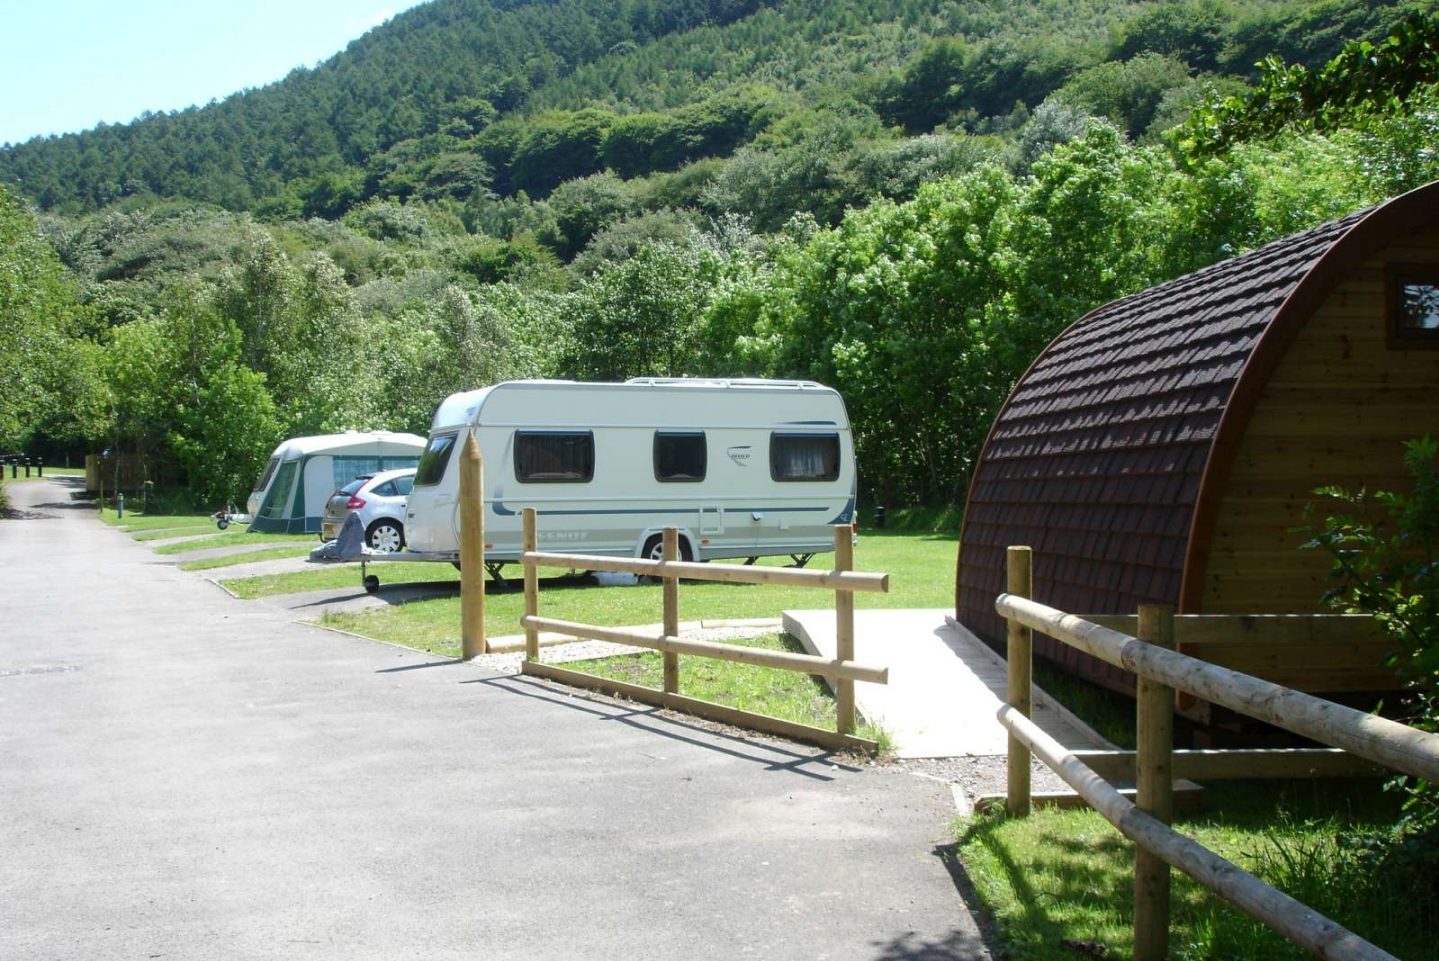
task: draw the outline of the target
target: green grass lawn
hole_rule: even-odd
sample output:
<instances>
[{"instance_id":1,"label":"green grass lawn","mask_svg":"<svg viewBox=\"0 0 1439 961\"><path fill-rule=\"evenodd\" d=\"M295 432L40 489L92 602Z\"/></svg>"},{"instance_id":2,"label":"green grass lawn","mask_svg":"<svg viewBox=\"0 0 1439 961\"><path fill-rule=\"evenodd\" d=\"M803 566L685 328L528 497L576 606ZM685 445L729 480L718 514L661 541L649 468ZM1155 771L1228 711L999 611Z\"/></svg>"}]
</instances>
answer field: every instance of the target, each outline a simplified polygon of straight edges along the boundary
<instances>
[{"instance_id":1,"label":"green grass lawn","mask_svg":"<svg viewBox=\"0 0 1439 961\"><path fill-rule=\"evenodd\" d=\"M1394 822L1399 800L1376 781L1208 784L1206 811L1176 818L1175 828L1273 885L1407 961L1439 958L1439 942L1433 938L1439 892L1408 890L1400 878L1379 877L1341 837L1344 828L1379 829ZM959 852L980 899L998 920L1002 940L1014 961L1075 961L1077 945L1088 945L1090 957L1128 957L1132 951L1133 846L1094 811L1037 810L1029 819L976 818L959 826ZM1299 959L1308 955L1175 870L1172 876L1171 961Z\"/></svg>"},{"instance_id":2,"label":"green grass lawn","mask_svg":"<svg viewBox=\"0 0 1439 961\"><path fill-rule=\"evenodd\" d=\"M136 532L131 532L133 539L140 542L148 542L184 536L193 537L199 537L216 534L218 530L212 522L202 524L190 524L175 526L155 527Z\"/></svg>"},{"instance_id":3,"label":"green grass lawn","mask_svg":"<svg viewBox=\"0 0 1439 961\"><path fill-rule=\"evenodd\" d=\"M856 547L855 569L891 574L889 594L855 594L857 608L949 608L953 602L953 575L957 545L954 538L932 535L886 533L863 535ZM605 586L561 580L542 583L540 606L543 616L608 626L658 623L663 616L660 584ZM439 653L458 653L460 615L458 594L371 612L325 614L322 624ZM833 607L834 592L796 587L683 582L680 592L680 617L685 620L777 617L784 609ZM353 565L293 575L225 581L226 586L244 598L356 584L359 576ZM489 593L486 604L488 631L491 637L519 633L518 619L523 612L523 595L518 591ZM458 573L446 564L374 564L370 569L385 585L412 579L426 581L458 580ZM811 565L824 570L830 555L819 555ZM522 571L517 564L505 569L518 582ZM781 565L785 558L767 558L760 563Z\"/></svg>"},{"instance_id":4,"label":"green grass lawn","mask_svg":"<svg viewBox=\"0 0 1439 961\"><path fill-rule=\"evenodd\" d=\"M137 510L127 509L123 518L117 516L115 509L108 507L98 513L99 518L107 523L133 535L143 535L151 532L192 530L197 533L205 530L216 531L215 522L204 515L184 514L147 514Z\"/></svg>"},{"instance_id":5,"label":"green grass lawn","mask_svg":"<svg viewBox=\"0 0 1439 961\"><path fill-rule=\"evenodd\" d=\"M826 683L821 678L797 672L700 657L681 657L680 689L686 696L832 731L836 724L835 701ZM649 651L593 660L565 662L564 667L658 690L663 688L663 654ZM771 633L753 637L724 640L725 644L807 654L798 640L784 633ZM871 725L860 724L857 735L881 742L881 752L886 751L887 739L883 732Z\"/></svg>"},{"instance_id":6,"label":"green grass lawn","mask_svg":"<svg viewBox=\"0 0 1439 961\"><path fill-rule=\"evenodd\" d=\"M263 550L251 551L225 556L186 562L179 565L182 570L191 571L203 571L263 561L290 558L302 558L308 555L310 547L298 548L291 546L282 546Z\"/></svg>"},{"instance_id":7,"label":"green grass lawn","mask_svg":"<svg viewBox=\"0 0 1439 961\"><path fill-rule=\"evenodd\" d=\"M167 555L220 547L235 547L267 543L314 547L320 543L315 534L248 533L241 527L232 527L223 532L217 532L207 537L156 547L155 554Z\"/></svg>"}]
</instances>

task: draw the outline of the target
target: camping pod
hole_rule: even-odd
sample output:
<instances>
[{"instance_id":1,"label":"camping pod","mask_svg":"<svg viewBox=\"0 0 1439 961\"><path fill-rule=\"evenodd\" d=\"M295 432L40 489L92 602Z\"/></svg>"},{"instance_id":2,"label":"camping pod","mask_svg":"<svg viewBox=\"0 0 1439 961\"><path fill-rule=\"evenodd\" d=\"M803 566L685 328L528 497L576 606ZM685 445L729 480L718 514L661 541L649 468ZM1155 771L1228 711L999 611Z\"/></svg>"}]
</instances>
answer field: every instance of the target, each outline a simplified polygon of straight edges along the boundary
<instances>
[{"instance_id":1,"label":"camping pod","mask_svg":"<svg viewBox=\"0 0 1439 961\"><path fill-rule=\"evenodd\" d=\"M248 499L247 506L252 519L249 530L259 532L298 533L318 533L326 500L336 490L359 475L400 468L416 466L426 440L418 435L385 431L353 432L292 438L279 445L272 454Z\"/></svg>"},{"instance_id":2,"label":"camping pod","mask_svg":"<svg viewBox=\"0 0 1439 961\"><path fill-rule=\"evenodd\" d=\"M956 584L957 619L996 646L1005 634L993 602L1005 588L1005 548L1025 544L1033 549L1033 598L1074 614L1133 614L1142 603L1171 604L1182 614L1324 613L1330 561L1322 551L1300 549L1309 527L1335 505L1314 493L1321 485L1394 490L1412 483L1401 462L1405 440L1439 430L1439 190L1439 182L1102 307L1075 322L1045 349L1015 387L992 427L974 471L961 535ZM1302 647L1250 653L1249 661L1301 679L1292 685L1318 693L1372 688L1393 674L1313 663ZM1038 635L1035 650L1076 673L1119 690L1133 690L1132 676Z\"/></svg>"}]
</instances>

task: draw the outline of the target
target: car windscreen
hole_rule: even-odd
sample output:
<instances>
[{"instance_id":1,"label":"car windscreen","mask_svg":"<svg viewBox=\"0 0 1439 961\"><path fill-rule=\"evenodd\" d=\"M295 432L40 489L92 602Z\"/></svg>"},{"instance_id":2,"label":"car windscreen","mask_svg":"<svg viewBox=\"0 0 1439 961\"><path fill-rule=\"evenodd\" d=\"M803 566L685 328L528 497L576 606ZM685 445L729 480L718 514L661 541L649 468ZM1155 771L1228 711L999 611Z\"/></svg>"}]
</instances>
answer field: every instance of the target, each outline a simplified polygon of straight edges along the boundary
<instances>
[{"instance_id":1,"label":"car windscreen","mask_svg":"<svg viewBox=\"0 0 1439 961\"><path fill-rule=\"evenodd\" d=\"M457 439L457 434L449 433L432 436L420 459L414 481L415 486L435 486L443 479L452 451Z\"/></svg>"},{"instance_id":2,"label":"car windscreen","mask_svg":"<svg viewBox=\"0 0 1439 961\"><path fill-rule=\"evenodd\" d=\"M361 477L354 480L342 487L339 492L346 495L352 495L356 494L369 478L365 477Z\"/></svg>"}]
</instances>

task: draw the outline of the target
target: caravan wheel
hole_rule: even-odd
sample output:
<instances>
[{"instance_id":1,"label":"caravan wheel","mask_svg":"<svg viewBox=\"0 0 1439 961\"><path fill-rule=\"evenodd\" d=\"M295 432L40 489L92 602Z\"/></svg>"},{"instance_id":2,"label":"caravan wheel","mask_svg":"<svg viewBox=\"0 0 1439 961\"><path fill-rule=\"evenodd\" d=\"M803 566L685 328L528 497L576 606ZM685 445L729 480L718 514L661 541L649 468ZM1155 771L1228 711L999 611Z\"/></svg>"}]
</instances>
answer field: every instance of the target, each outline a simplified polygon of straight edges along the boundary
<instances>
[{"instance_id":1,"label":"caravan wheel","mask_svg":"<svg viewBox=\"0 0 1439 961\"><path fill-rule=\"evenodd\" d=\"M663 540L662 535L652 535L645 543L641 556L647 559L656 560L663 560ZM692 554L687 537L680 536L678 540L679 560L687 562L692 560Z\"/></svg>"}]
</instances>

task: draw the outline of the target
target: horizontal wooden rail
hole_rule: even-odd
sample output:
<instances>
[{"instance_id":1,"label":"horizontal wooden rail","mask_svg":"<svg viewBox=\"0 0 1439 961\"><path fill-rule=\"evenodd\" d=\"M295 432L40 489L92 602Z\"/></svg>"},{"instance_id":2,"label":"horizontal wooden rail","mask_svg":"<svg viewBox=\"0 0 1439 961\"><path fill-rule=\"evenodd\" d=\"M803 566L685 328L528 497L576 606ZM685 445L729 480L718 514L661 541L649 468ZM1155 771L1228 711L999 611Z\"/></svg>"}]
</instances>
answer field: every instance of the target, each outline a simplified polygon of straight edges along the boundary
<instances>
[{"instance_id":1,"label":"horizontal wooden rail","mask_svg":"<svg viewBox=\"0 0 1439 961\"><path fill-rule=\"evenodd\" d=\"M568 669L550 664L526 660L522 665L522 673L627 698L634 701L679 711L722 723L750 729L838 751L877 752L878 744L873 740L726 706L712 702Z\"/></svg>"},{"instance_id":2,"label":"horizontal wooden rail","mask_svg":"<svg viewBox=\"0 0 1439 961\"><path fill-rule=\"evenodd\" d=\"M1379 777L1389 774L1387 769L1341 749L1285 749L1176 750L1172 752L1172 775L1175 779L1218 780L1349 777ZM1110 781L1134 780L1136 768L1136 752L1113 750L1075 750L1074 755L1103 778Z\"/></svg>"},{"instance_id":3,"label":"horizontal wooden rail","mask_svg":"<svg viewBox=\"0 0 1439 961\"><path fill-rule=\"evenodd\" d=\"M1395 644L1373 617L1366 615L1249 615L1178 615L1173 618L1175 649L1200 659L1302 691L1333 693L1383 691L1395 686L1395 670L1384 661ZM1130 635L1138 635L1136 615L1096 615L1076 612L1081 619ZM1180 693L1177 705L1186 710L1196 708L1194 697Z\"/></svg>"},{"instance_id":4,"label":"horizontal wooden rail","mask_svg":"<svg viewBox=\"0 0 1439 961\"><path fill-rule=\"evenodd\" d=\"M523 549L519 559L525 570L525 613L520 619L526 638L523 672L605 691L731 723L736 723L838 749L877 752L877 741L855 736L854 682L888 683L888 668L856 663L853 656L853 593L860 592L886 593L889 588L889 575L852 571L852 530L849 524L832 525L835 556L831 570L782 569L679 561L679 531L672 526L663 530L662 559L543 552L538 549L538 511L528 507L522 512ZM681 580L796 586L834 591L836 602L836 656L832 658L680 638L680 589ZM836 730L831 732L681 695L680 655L707 657L830 678L836 691ZM645 575L662 580L663 619L658 636L540 617L538 572L539 566ZM663 655L662 689L657 691L539 662L540 630L660 651Z\"/></svg>"},{"instance_id":5,"label":"horizontal wooden rail","mask_svg":"<svg viewBox=\"0 0 1439 961\"><path fill-rule=\"evenodd\" d=\"M1186 614L1174 616L1175 643L1180 644L1229 646L1253 641L1290 647L1344 643L1365 647L1393 645L1374 618L1368 615L1295 615L1291 614L1193 615ZM1076 615L1095 624L1132 635L1136 633L1137 616L1132 614L1080 614Z\"/></svg>"},{"instance_id":6,"label":"horizontal wooden rail","mask_svg":"<svg viewBox=\"0 0 1439 961\"><path fill-rule=\"evenodd\" d=\"M1001 724L1057 774L1126 837L1276 931L1317 956L1335 961L1399 961L1394 957L1298 901L1268 885L1139 809L1074 755L1007 703L996 714ZM1037 624L1034 630L1046 630Z\"/></svg>"},{"instance_id":7,"label":"horizontal wooden rail","mask_svg":"<svg viewBox=\"0 0 1439 961\"><path fill-rule=\"evenodd\" d=\"M1439 780L1439 736L1168 650L1013 594L1001 594L996 601L997 612L1104 661L1319 742L1338 747L1401 772L1432 781Z\"/></svg>"},{"instance_id":8,"label":"horizontal wooden rail","mask_svg":"<svg viewBox=\"0 0 1439 961\"><path fill-rule=\"evenodd\" d=\"M581 638L634 646L668 653L700 655L717 659L799 672L831 678L887 684L889 668L835 660L812 655L744 647L720 643L684 639L676 636L648 635L560 620L527 615L521 618L522 626Z\"/></svg>"},{"instance_id":9,"label":"horizontal wooden rail","mask_svg":"<svg viewBox=\"0 0 1439 961\"><path fill-rule=\"evenodd\" d=\"M545 567L627 573L662 578L666 577L729 583L770 584L824 588L856 592L887 593L889 589L889 574L759 567L576 554L539 552L524 552L519 559L521 563Z\"/></svg>"}]
</instances>

